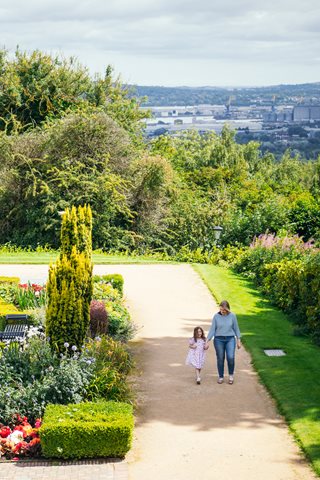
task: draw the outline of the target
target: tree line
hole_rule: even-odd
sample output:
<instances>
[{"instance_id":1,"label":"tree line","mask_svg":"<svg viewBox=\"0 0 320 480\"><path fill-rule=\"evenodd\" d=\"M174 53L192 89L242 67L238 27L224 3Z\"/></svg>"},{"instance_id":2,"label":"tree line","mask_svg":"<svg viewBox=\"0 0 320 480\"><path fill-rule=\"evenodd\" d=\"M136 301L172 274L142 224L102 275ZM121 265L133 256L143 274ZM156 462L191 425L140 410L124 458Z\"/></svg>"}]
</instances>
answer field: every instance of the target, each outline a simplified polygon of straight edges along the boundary
<instances>
[{"instance_id":1,"label":"tree line","mask_svg":"<svg viewBox=\"0 0 320 480\"><path fill-rule=\"evenodd\" d=\"M183 248L209 250L215 245L214 228L218 224L224 227L220 245L248 245L254 236L266 232L278 233L284 231L302 236L306 240L319 237L320 219L319 189L320 185L320 160L306 162L286 151L279 161L269 152L262 152L259 143L252 141L243 145L237 144L233 132L224 127L222 134L189 132L177 137L162 136L152 140L144 140L142 119L146 113L140 109L140 100L134 97L107 66L104 76L91 77L87 69L73 59L63 59L37 51L28 54L18 50L12 60L4 50L0 55L0 192L0 244L9 242L22 246L48 245L56 248L59 243L60 213L69 207L90 204L93 218L93 247L108 250L153 250L174 253Z\"/></svg>"}]
</instances>

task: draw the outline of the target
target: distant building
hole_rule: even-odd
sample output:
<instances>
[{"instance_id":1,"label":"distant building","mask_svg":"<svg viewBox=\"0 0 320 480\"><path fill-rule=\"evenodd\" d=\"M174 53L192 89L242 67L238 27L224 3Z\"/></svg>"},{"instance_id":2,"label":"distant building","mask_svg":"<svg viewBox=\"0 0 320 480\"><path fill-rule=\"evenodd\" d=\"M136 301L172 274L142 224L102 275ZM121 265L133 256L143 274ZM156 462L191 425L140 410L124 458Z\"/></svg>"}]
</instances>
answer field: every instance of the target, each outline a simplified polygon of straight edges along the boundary
<instances>
[{"instance_id":1,"label":"distant building","mask_svg":"<svg viewBox=\"0 0 320 480\"><path fill-rule=\"evenodd\" d=\"M263 114L263 118L264 122L277 123L292 122L293 116L293 114L291 110L285 110L278 112L274 111L270 111Z\"/></svg>"},{"instance_id":2,"label":"distant building","mask_svg":"<svg viewBox=\"0 0 320 480\"><path fill-rule=\"evenodd\" d=\"M314 120L320 120L320 105L299 105L294 107L293 114L293 121L298 122Z\"/></svg>"}]
</instances>

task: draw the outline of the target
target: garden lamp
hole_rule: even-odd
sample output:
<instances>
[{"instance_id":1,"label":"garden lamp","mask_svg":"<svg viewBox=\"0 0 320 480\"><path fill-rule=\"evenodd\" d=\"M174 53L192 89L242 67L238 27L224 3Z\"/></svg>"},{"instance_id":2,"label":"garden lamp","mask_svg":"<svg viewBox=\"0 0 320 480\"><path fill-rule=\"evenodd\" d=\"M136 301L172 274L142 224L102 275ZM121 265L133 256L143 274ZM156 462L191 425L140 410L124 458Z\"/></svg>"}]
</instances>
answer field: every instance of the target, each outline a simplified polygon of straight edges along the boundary
<instances>
[{"instance_id":1,"label":"garden lamp","mask_svg":"<svg viewBox=\"0 0 320 480\"><path fill-rule=\"evenodd\" d=\"M221 233L223 229L221 226L215 226L213 227L214 235L216 241L217 243L221 235Z\"/></svg>"}]
</instances>

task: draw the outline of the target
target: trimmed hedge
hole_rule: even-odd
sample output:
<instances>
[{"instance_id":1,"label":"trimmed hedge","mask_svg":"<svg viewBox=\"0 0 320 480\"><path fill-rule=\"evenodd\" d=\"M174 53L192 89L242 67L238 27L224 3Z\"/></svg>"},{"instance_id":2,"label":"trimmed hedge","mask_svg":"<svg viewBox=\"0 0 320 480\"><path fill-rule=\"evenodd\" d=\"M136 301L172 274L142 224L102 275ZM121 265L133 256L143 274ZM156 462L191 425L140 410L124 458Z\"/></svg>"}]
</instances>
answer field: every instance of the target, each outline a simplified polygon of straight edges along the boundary
<instances>
[{"instance_id":1,"label":"trimmed hedge","mask_svg":"<svg viewBox=\"0 0 320 480\"><path fill-rule=\"evenodd\" d=\"M18 284L20 282L20 278L18 277L12 277L0 276L0 283L11 284Z\"/></svg>"},{"instance_id":2,"label":"trimmed hedge","mask_svg":"<svg viewBox=\"0 0 320 480\"><path fill-rule=\"evenodd\" d=\"M123 295L123 290L124 280L121 274L107 274L109 275L104 275L98 276L100 275L94 275L93 277L93 281L96 282L108 283L119 292L122 297Z\"/></svg>"},{"instance_id":3,"label":"trimmed hedge","mask_svg":"<svg viewBox=\"0 0 320 480\"><path fill-rule=\"evenodd\" d=\"M24 313L20 311L13 305L8 303L7 303L0 299L0 331L3 331L5 327L6 323L6 315L9 314L15 314Z\"/></svg>"},{"instance_id":4,"label":"trimmed hedge","mask_svg":"<svg viewBox=\"0 0 320 480\"><path fill-rule=\"evenodd\" d=\"M40 436L43 455L49 458L60 458L67 459L71 458L124 457L131 447L134 423L132 405L110 401L95 403L89 402L77 404L61 405L48 405L45 411L43 423L40 429Z\"/></svg>"},{"instance_id":5,"label":"trimmed hedge","mask_svg":"<svg viewBox=\"0 0 320 480\"><path fill-rule=\"evenodd\" d=\"M13 305L4 301L4 300L0 298L0 331L3 331L5 327L6 323L6 315L9 314L16 314L21 312ZM7 284L14 285L18 284L20 280L19 277L14 277L0 276L0 284Z\"/></svg>"}]
</instances>

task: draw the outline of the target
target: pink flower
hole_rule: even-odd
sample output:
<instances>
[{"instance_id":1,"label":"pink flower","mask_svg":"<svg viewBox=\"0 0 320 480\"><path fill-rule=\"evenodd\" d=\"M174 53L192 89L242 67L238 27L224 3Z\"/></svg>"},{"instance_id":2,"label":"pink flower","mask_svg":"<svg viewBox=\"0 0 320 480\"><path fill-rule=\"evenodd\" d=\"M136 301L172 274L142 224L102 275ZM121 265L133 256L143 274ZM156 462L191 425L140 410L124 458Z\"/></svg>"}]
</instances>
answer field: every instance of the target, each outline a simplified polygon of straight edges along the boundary
<instances>
[{"instance_id":1,"label":"pink flower","mask_svg":"<svg viewBox=\"0 0 320 480\"><path fill-rule=\"evenodd\" d=\"M42 420L38 418L37 420L36 418L35 424L35 428L40 428L42 423Z\"/></svg>"}]
</instances>

